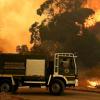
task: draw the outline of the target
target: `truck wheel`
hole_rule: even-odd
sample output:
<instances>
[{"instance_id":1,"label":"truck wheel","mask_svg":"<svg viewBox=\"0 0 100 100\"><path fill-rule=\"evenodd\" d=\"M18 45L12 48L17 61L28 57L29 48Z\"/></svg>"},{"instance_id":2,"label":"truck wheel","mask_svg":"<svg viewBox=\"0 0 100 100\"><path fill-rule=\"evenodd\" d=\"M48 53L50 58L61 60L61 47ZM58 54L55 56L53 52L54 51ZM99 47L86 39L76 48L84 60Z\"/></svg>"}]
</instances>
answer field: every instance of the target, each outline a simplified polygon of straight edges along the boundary
<instances>
[{"instance_id":1,"label":"truck wheel","mask_svg":"<svg viewBox=\"0 0 100 100\"><path fill-rule=\"evenodd\" d=\"M57 80L54 80L50 83L49 90L51 94L55 95L59 95L63 93L64 91L64 84L61 80L55 79Z\"/></svg>"},{"instance_id":2,"label":"truck wheel","mask_svg":"<svg viewBox=\"0 0 100 100\"><path fill-rule=\"evenodd\" d=\"M14 85L16 86L12 86L12 93L16 93L17 89L18 89L18 85Z\"/></svg>"},{"instance_id":3,"label":"truck wheel","mask_svg":"<svg viewBox=\"0 0 100 100\"><path fill-rule=\"evenodd\" d=\"M0 85L0 92L10 92L11 90L11 85L7 82L3 83Z\"/></svg>"}]
</instances>

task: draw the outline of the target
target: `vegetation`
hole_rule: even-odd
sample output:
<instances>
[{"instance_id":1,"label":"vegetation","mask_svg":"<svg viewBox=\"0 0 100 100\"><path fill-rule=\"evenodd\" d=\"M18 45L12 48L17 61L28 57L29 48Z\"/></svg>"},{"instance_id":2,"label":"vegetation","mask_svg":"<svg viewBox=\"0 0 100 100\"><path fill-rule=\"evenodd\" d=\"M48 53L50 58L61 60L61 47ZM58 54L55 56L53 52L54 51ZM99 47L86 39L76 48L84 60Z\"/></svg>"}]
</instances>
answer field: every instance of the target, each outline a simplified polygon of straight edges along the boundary
<instances>
[{"instance_id":1,"label":"vegetation","mask_svg":"<svg viewBox=\"0 0 100 100\"><path fill-rule=\"evenodd\" d=\"M81 62L86 66L93 66L98 63L98 62L100 58L100 41L98 40L97 39L95 34L95 28L89 29L85 28L84 25L85 20L91 15L95 13L92 9L86 8L83 7L86 2L86 0L47 0L39 7L41 8L37 9L37 14L41 16L43 14L44 14L48 17L47 18L43 20L41 24L39 26L38 22L33 23L29 30L32 34L31 35L31 42L33 45L32 49L31 50L32 53L43 53L46 55L52 56L55 52L72 52L77 53L77 54L79 57Z\"/></svg>"}]
</instances>

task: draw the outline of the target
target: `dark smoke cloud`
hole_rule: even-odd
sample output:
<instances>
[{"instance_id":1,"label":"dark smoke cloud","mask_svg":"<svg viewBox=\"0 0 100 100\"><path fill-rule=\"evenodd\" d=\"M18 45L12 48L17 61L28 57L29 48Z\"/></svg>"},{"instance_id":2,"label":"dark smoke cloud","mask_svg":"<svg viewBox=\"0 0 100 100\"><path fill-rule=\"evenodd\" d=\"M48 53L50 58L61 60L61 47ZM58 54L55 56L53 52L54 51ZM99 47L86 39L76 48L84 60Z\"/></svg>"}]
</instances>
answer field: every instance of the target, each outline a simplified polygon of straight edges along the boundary
<instances>
[{"instance_id":1,"label":"dark smoke cloud","mask_svg":"<svg viewBox=\"0 0 100 100\"><path fill-rule=\"evenodd\" d=\"M45 19L39 27L39 30L41 34L42 43L40 47L36 49L33 46L33 50L35 49L35 51L39 53L42 51L47 55L52 52L52 53L59 52L72 52L76 53L78 57L77 59L77 63L79 70L79 78L84 80L85 81L90 78L97 77L95 78L99 78L100 74L100 41L98 41L98 34L100 33L99 30L99 25L97 24L93 27L89 29L87 29L84 27L84 23L87 18L91 15L95 13L92 9L86 8L82 8L79 6L78 8L80 9L69 12L64 12L59 14L55 16L49 21L47 25L43 24L47 21ZM74 1L76 0L72 0ZM90 0L92 1L94 0ZM46 5L45 7L47 7ZM55 46L56 44L56 48ZM83 80L82 81L83 83Z\"/></svg>"},{"instance_id":2,"label":"dark smoke cloud","mask_svg":"<svg viewBox=\"0 0 100 100\"><path fill-rule=\"evenodd\" d=\"M90 15L94 13L94 11L90 9L84 8L80 8L80 10L73 12L69 13L67 12L66 14L66 12L60 15L54 17L51 21L47 26L41 26L40 31L42 40L44 41L46 40L50 41L50 40L55 42L58 41L62 47L62 52L73 52L78 54L76 55L78 55L80 59L79 59L83 64L86 67L90 67L95 65L99 62L100 58L100 51L99 53L100 48L99 43L96 39L94 34L91 34L89 30L86 29L82 26L86 18ZM80 27L75 24L75 22L78 22L83 28L82 30L83 32L81 36L80 32Z\"/></svg>"}]
</instances>

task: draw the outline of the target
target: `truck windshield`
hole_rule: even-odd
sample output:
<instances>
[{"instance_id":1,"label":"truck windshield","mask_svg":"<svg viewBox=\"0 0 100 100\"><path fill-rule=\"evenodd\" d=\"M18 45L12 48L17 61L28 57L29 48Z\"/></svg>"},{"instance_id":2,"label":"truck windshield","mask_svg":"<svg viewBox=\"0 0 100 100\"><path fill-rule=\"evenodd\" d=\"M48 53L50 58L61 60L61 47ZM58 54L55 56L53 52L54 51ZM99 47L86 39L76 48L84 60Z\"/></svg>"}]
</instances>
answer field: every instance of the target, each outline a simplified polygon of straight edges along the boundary
<instances>
[{"instance_id":1,"label":"truck windshield","mask_svg":"<svg viewBox=\"0 0 100 100\"><path fill-rule=\"evenodd\" d=\"M75 66L74 61L72 57L68 58L62 58L58 60L60 60L59 63L59 74L67 76L65 75L75 75Z\"/></svg>"}]
</instances>

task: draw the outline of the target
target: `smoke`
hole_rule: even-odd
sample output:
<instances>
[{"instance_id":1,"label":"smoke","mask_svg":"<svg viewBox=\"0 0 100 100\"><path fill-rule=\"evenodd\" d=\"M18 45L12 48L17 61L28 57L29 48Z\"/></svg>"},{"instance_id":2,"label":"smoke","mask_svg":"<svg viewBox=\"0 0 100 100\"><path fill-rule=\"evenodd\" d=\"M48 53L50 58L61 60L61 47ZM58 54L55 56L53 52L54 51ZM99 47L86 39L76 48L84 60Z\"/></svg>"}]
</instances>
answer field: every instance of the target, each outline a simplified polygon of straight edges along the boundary
<instances>
[{"instance_id":1,"label":"smoke","mask_svg":"<svg viewBox=\"0 0 100 100\"><path fill-rule=\"evenodd\" d=\"M15 52L16 46L20 44L25 44L29 46L30 35L29 31L28 31L31 24L36 21L41 21L44 17L44 16L40 18L40 17L36 15L36 11L42 2L46 0L19 0L21 1L15 0L0 0L0 51L7 52Z\"/></svg>"},{"instance_id":2,"label":"smoke","mask_svg":"<svg viewBox=\"0 0 100 100\"><path fill-rule=\"evenodd\" d=\"M78 73L79 71L79 86L82 86L87 87L89 85L88 80L92 80L99 81L100 79L100 65L98 65L91 68L92 69L88 68L85 68L81 66L78 67L78 71L79 69Z\"/></svg>"},{"instance_id":3,"label":"smoke","mask_svg":"<svg viewBox=\"0 0 100 100\"><path fill-rule=\"evenodd\" d=\"M91 3L90 0L87 0L87 4L86 7L93 9L95 12L96 13L91 16L90 15L88 19L86 19L86 23L84 24L88 24L85 26L88 28L95 25L97 22L100 22L100 5L99 0L91 0Z\"/></svg>"},{"instance_id":4,"label":"smoke","mask_svg":"<svg viewBox=\"0 0 100 100\"><path fill-rule=\"evenodd\" d=\"M91 8L96 11L99 10L100 10L100 0L87 0L87 7L90 8Z\"/></svg>"}]
</instances>

